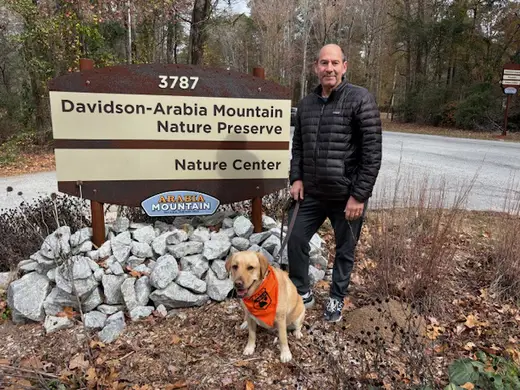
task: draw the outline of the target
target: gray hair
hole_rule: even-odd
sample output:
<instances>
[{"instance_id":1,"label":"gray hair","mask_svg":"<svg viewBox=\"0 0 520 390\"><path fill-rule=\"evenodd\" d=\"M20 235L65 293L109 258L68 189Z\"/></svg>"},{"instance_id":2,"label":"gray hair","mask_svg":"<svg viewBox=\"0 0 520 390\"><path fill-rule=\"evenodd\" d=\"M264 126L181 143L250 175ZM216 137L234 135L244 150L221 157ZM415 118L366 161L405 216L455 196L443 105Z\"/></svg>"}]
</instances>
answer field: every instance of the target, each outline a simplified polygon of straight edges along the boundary
<instances>
[{"instance_id":1,"label":"gray hair","mask_svg":"<svg viewBox=\"0 0 520 390\"><path fill-rule=\"evenodd\" d=\"M342 48L337 44L333 43L331 44L336 45L340 48L342 56L342 62L346 62L347 60L347 58ZM324 46L326 46L330 44L326 44L317 50L317 51L315 55L315 61L316 63L319 59L320 52Z\"/></svg>"}]
</instances>

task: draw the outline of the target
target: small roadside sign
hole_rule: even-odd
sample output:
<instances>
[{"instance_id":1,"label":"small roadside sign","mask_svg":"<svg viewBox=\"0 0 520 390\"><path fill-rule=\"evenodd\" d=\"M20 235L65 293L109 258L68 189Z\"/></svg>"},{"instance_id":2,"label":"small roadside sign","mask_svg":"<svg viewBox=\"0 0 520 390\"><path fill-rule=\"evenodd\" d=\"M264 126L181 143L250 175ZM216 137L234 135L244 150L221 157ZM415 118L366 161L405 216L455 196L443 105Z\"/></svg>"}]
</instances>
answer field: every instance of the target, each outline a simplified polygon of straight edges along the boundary
<instances>
[{"instance_id":1,"label":"small roadside sign","mask_svg":"<svg viewBox=\"0 0 520 390\"><path fill-rule=\"evenodd\" d=\"M511 97L512 96L517 94L517 87L520 86L520 64L509 63L504 65L502 72L502 76L500 82L502 86L504 94L507 96L506 101L506 105L504 115L504 126L502 134L503 136L507 135L508 112L510 103Z\"/></svg>"},{"instance_id":2,"label":"small roadside sign","mask_svg":"<svg viewBox=\"0 0 520 390\"><path fill-rule=\"evenodd\" d=\"M504 90L504 94L506 88L520 86L520 64L509 63L504 65L502 73L501 81L500 82Z\"/></svg>"}]
</instances>

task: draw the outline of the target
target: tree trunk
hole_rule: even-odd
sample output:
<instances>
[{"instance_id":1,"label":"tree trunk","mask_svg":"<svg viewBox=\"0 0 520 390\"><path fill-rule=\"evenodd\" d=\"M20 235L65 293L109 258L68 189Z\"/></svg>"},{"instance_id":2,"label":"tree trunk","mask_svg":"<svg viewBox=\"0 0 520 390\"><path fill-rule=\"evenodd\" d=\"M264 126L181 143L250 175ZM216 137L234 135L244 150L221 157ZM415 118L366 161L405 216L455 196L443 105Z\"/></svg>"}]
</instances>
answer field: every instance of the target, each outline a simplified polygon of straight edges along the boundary
<instances>
[{"instance_id":1,"label":"tree trunk","mask_svg":"<svg viewBox=\"0 0 520 390\"><path fill-rule=\"evenodd\" d=\"M128 0L127 3L127 29L128 33L127 40L128 38L127 45L127 62L128 64L132 64L132 32L131 23L132 25L131 18L131 4L130 0Z\"/></svg>"},{"instance_id":2,"label":"tree trunk","mask_svg":"<svg viewBox=\"0 0 520 390\"><path fill-rule=\"evenodd\" d=\"M190 36L190 63L194 65L201 65L203 62L204 46L206 39L205 25L209 17L211 4L210 0L195 0L193 9Z\"/></svg>"},{"instance_id":3,"label":"tree trunk","mask_svg":"<svg viewBox=\"0 0 520 390\"><path fill-rule=\"evenodd\" d=\"M304 18L302 30L303 38L302 46L303 44L302 64L302 68L300 78L300 87L301 89L300 94L300 98L303 99L306 94L307 67L307 55L309 35L309 29L310 7L310 0L304 0L302 7L302 13Z\"/></svg>"},{"instance_id":4,"label":"tree trunk","mask_svg":"<svg viewBox=\"0 0 520 390\"><path fill-rule=\"evenodd\" d=\"M168 63L172 63L172 60L174 45L175 34L174 25L171 19L167 23L167 33L166 54L166 62Z\"/></svg>"}]
</instances>

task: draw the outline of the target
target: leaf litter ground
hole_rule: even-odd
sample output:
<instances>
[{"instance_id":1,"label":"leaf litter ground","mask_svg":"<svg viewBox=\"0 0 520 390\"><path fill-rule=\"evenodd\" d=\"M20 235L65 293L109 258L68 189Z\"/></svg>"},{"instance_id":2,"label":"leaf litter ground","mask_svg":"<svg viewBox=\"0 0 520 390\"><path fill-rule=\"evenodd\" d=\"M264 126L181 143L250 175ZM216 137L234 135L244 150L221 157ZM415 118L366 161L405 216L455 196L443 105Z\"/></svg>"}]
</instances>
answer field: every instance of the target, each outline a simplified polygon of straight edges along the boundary
<instances>
[{"instance_id":1,"label":"leaf litter ground","mask_svg":"<svg viewBox=\"0 0 520 390\"><path fill-rule=\"evenodd\" d=\"M443 312L435 315L419 314L397 298L375 299L367 287L366 279L374 263L365 253L368 230L364 230L358 250L358 259L352 280L351 295L346 301L343 320L335 324L324 323L321 319L323 305L327 297L329 281L320 281L316 287L317 305L307 313L303 339L297 340L290 334L288 339L294 360L286 364L280 364L276 333L259 329L255 354L244 358L242 351L247 341L247 330L240 329L242 314L238 301L232 299L198 308L178 309L165 318L154 315L138 322L127 321L127 327L118 340L108 345L98 342L94 334L87 334L79 323L73 328L46 335L41 324L16 326L6 319L0 327L0 388L56 388L61 383L65 389L85 388L98 389L268 389L364 388L363 384L374 384L386 389L405 388L430 372L440 388L445 384L448 364L460 357L474 357L478 350L509 357L519 364L520 312L514 303L498 302L486 288L485 269L493 238L491 233L481 228L500 216L487 213L468 214L464 229L453 243L458 248L451 274L445 276L452 279ZM333 256L334 239L329 226L325 225L320 232L331 251L330 266Z\"/></svg>"}]
</instances>

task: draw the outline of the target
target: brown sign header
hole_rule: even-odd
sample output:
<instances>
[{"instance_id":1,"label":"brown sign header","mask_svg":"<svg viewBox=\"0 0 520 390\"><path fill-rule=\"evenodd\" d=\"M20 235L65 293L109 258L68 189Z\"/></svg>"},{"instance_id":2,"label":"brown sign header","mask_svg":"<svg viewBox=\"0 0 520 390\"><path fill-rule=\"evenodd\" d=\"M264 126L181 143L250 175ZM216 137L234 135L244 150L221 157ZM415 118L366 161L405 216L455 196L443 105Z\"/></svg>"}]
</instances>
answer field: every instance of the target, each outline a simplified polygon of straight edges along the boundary
<instances>
[{"instance_id":1,"label":"brown sign header","mask_svg":"<svg viewBox=\"0 0 520 390\"><path fill-rule=\"evenodd\" d=\"M225 97L264 99L291 99L291 94L289 89L271 81L251 75L230 70L215 68L209 68L180 64L137 64L133 65L106 67L72 73L55 78L49 82L49 91L104 93L135 94L166 95L212 97Z\"/></svg>"}]
</instances>

